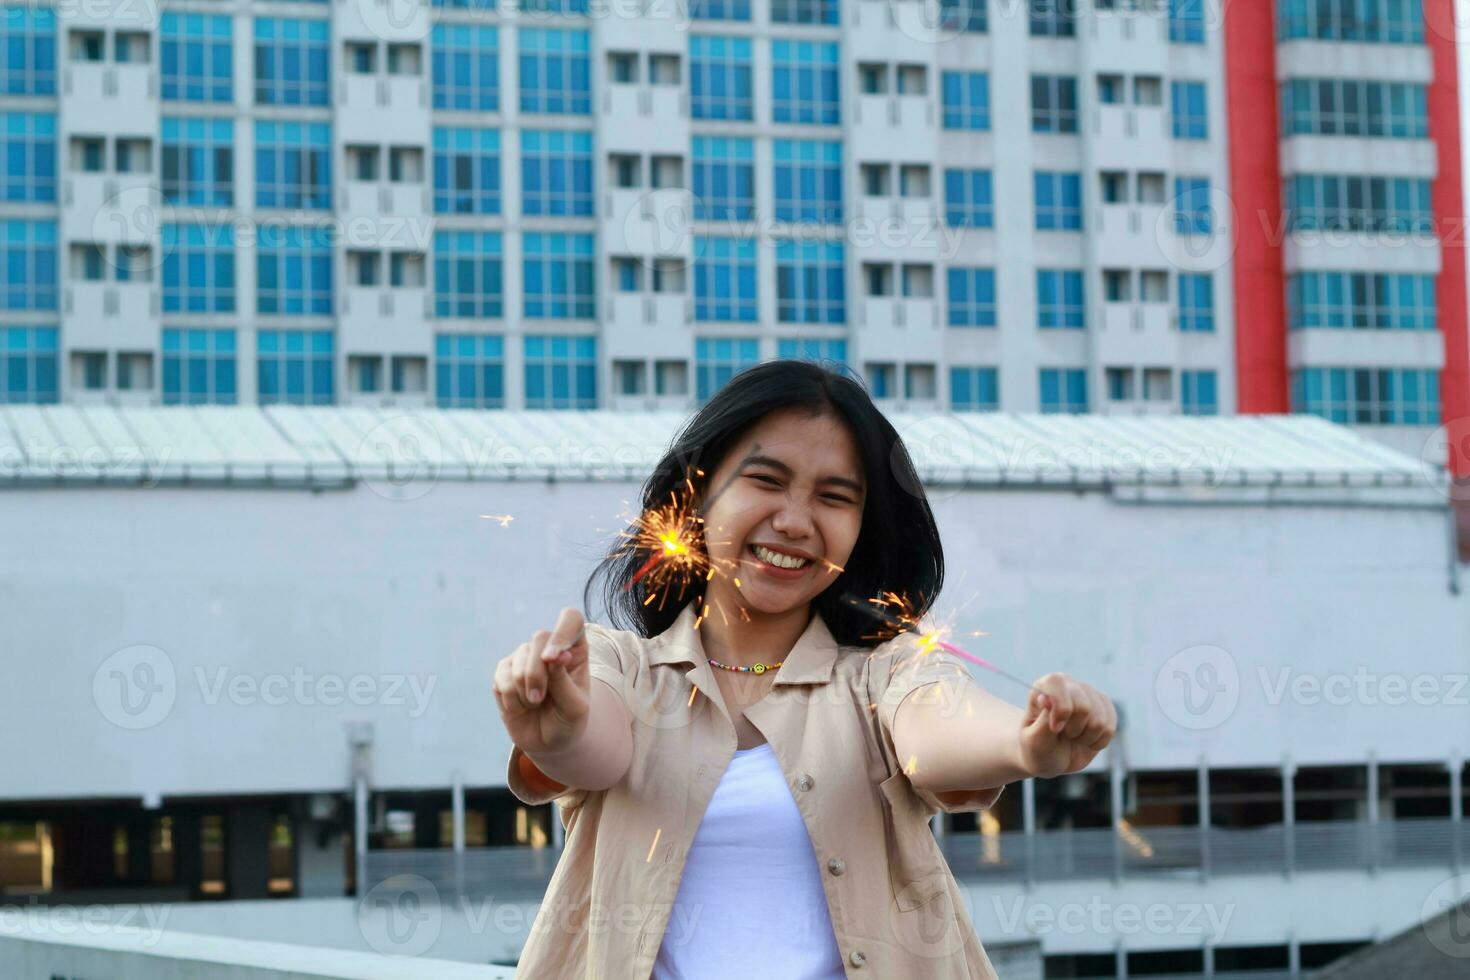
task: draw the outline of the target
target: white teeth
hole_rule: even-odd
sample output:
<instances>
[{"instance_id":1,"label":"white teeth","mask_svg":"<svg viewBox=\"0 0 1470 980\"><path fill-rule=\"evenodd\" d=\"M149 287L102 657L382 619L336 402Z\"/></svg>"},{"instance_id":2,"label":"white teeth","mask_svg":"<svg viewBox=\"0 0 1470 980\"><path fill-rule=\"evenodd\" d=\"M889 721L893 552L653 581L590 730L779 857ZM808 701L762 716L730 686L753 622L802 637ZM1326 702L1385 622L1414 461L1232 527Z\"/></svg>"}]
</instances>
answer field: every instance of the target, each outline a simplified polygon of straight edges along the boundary
<instances>
[{"instance_id":1,"label":"white teeth","mask_svg":"<svg viewBox=\"0 0 1470 980\"><path fill-rule=\"evenodd\" d=\"M799 569L810 563L808 560L780 554L760 546L753 546L753 551L763 560L778 567L790 569Z\"/></svg>"}]
</instances>

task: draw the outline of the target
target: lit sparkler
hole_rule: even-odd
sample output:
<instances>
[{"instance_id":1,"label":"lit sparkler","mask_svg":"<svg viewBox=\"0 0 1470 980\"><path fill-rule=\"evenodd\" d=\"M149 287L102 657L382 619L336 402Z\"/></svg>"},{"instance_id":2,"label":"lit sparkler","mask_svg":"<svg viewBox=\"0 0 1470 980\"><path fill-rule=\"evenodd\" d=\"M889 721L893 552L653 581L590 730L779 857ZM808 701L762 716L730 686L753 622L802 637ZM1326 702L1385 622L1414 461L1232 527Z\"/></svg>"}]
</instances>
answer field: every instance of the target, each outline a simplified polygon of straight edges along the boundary
<instances>
[{"instance_id":1,"label":"lit sparkler","mask_svg":"<svg viewBox=\"0 0 1470 980\"><path fill-rule=\"evenodd\" d=\"M497 521L501 527L507 527L514 519L512 515L508 514L502 515L486 514L478 515L483 519L487 519Z\"/></svg>"},{"instance_id":2,"label":"lit sparkler","mask_svg":"<svg viewBox=\"0 0 1470 980\"><path fill-rule=\"evenodd\" d=\"M850 596L843 596L844 601L872 616L884 625L885 629L876 634L876 638L886 640L902 634L913 635L918 655L923 656L933 652L937 647L987 669L1028 689L1032 689L1032 684L945 639L948 631L942 627L925 628L910 601L904 596L888 591L876 598L860 599ZM973 635L987 635L979 632Z\"/></svg>"}]
</instances>

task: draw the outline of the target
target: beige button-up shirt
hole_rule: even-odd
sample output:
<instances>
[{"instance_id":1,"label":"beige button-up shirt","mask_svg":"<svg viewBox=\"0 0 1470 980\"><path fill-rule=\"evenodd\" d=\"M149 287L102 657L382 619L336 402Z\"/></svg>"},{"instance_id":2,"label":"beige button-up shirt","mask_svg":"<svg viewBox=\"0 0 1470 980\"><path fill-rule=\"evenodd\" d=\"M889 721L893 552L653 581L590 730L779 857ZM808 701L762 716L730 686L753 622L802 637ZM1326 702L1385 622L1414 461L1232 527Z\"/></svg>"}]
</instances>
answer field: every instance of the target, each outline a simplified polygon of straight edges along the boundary
<instances>
[{"instance_id":1,"label":"beige button-up shirt","mask_svg":"<svg viewBox=\"0 0 1470 980\"><path fill-rule=\"evenodd\" d=\"M996 980L995 972L974 930L960 892L927 822L936 811L977 811L994 805L1002 787L941 799L912 785L906 773L922 760L897 760L892 735L897 707L910 692L941 678L969 674L962 660L940 650L918 655L913 639L901 636L874 649L838 645L816 612L761 700L745 709L745 716L770 742L811 839L846 976L853 979ZM665 935L674 943L689 930L670 918L687 855L708 804L737 747L736 735L694 625L693 602L664 633L652 638L588 623L589 674L620 691L633 718L633 758L625 778L605 791L534 792L519 772L520 748L512 747L506 779L515 796L529 805L556 800L566 832L564 848L521 955L517 976L533 980L580 978L648 979ZM781 909L751 909L751 914L779 929Z\"/></svg>"}]
</instances>

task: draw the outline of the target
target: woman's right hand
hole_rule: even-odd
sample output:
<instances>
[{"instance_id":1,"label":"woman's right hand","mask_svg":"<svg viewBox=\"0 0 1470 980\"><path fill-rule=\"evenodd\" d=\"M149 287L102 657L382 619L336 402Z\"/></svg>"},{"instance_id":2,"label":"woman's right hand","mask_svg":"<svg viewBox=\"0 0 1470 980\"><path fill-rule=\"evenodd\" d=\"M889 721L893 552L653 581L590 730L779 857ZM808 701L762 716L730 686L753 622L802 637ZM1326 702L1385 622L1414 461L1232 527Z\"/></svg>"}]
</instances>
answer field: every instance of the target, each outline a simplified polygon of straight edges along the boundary
<instances>
[{"instance_id":1,"label":"woman's right hand","mask_svg":"<svg viewBox=\"0 0 1470 980\"><path fill-rule=\"evenodd\" d=\"M496 665L493 687L500 714L513 743L528 755L557 751L574 744L587 728L590 698L590 678L588 670L588 648L584 618L577 609L564 607L552 631L540 630Z\"/></svg>"}]
</instances>

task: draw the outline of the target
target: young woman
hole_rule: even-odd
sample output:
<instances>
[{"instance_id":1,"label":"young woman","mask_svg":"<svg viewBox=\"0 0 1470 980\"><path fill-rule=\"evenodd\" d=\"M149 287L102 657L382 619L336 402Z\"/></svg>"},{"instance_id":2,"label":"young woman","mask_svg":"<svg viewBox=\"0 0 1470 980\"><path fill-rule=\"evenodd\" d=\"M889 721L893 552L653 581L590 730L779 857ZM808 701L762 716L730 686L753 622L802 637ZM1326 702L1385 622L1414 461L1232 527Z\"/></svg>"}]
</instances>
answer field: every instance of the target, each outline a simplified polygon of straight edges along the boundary
<instances>
[{"instance_id":1,"label":"young woman","mask_svg":"<svg viewBox=\"0 0 1470 980\"><path fill-rule=\"evenodd\" d=\"M523 802L560 804L566 844L520 959L520 977L637 980L779 980L996 978L927 821L936 812L976 811L993 805L1008 782L1081 770L1111 741L1116 712L1101 692L1062 673L1038 678L1022 710L975 685L961 659L903 636L878 641L882 623L854 604L890 592L906 595L923 614L941 588L944 562L937 528L913 465L898 435L858 382L804 362L774 360L739 374L689 421L643 488L643 506L654 509L691 485L704 519L701 546L718 572L681 598L674 589L650 597L649 552L614 548L589 581L584 601L600 585L614 629L591 623L571 607L497 664L493 692L512 743L507 784Z\"/></svg>"}]
</instances>

